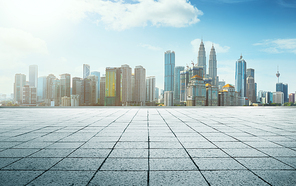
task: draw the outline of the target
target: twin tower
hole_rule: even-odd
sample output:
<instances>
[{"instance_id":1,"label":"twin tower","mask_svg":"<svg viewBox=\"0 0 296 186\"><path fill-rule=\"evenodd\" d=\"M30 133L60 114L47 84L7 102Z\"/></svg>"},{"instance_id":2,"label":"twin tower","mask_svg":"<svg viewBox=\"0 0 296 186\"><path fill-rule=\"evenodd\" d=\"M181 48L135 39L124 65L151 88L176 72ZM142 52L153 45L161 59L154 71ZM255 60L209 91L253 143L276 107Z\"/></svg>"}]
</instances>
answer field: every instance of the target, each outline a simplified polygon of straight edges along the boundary
<instances>
[{"instance_id":1,"label":"twin tower","mask_svg":"<svg viewBox=\"0 0 296 186\"><path fill-rule=\"evenodd\" d=\"M197 60L198 64L196 65L203 68L203 78L210 78L212 79L212 83L210 83L214 86L218 86L219 82L219 80L217 74L217 65L216 54L215 49L213 45L212 46L210 53L209 60L209 70L207 75L207 73L206 66L207 68L206 58L206 54L204 44L202 40L201 39L201 43L199 49Z\"/></svg>"}]
</instances>

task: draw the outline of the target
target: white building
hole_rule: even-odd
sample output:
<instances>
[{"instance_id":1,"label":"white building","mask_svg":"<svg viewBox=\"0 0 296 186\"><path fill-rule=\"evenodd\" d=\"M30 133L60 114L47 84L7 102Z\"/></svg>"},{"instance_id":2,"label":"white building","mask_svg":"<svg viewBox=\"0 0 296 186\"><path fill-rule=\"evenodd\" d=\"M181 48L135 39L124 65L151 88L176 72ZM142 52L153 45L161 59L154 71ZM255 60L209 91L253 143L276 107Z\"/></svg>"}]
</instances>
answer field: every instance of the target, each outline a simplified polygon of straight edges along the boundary
<instances>
[{"instance_id":1,"label":"white building","mask_svg":"<svg viewBox=\"0 0 296 186\"><path fill-rule=\"evenodd\" d=\"M146 102L155 102L155 76L149 76L151 77L147 77L146 80Z\"/></svg>"},{"instance_id":2,"label":"white building","mask_svg":"<svg viewBox=\"0 0 296 186\"><path fill-rule=\"evenodd\" d=\"M74 107L79 106L79 95L71 95L71 106Z\"/></svg>"},{"instance_id":3,"label":"white building","mask_svg":"<svg viewBox=\"0 0 296 186\"><path fill-rule=\"evenodd\" d=\"M284 93L282 92L274 92L273 95L273 103L280 103L282 106L284 103Z\"/></svg>"},{"instance_id":4,"label":"white building","mask_svg":"<svg viewBox=\"0 0 296 186\"><path fill-rule=\"evenodd\" d=\"M167 106L173 106L174 105L173 100L173 91L165 91L164 94L164 105Z\"/></svg>"},{"instance_id":5,"label":"white building","mask_svg":"<svg viewBox=\"0 0 296 186\"><path fill-rule=\"evenodd\" d=\"M65 96L61 98L61 106L71 106L71 98L66 96Z\"/></svg>"}]
</instances>

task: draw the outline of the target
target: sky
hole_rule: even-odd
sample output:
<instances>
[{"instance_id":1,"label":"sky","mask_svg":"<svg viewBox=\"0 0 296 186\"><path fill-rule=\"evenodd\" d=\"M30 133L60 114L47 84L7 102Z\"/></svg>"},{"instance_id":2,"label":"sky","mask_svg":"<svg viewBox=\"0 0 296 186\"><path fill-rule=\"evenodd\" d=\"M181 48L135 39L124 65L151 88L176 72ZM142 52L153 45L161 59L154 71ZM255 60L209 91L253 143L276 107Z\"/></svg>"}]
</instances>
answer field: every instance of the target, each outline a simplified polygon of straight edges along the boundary
<instances>
[{"instance_id":1,"label":"sky","mask_svg":"<svg viewBox=\"0 0 296 186\"><path fill-rule=\"evenodd\" d=\"M247 63L247 68L255 68L255 80L258 86L258 90L270 91L274 92L277 81L276 72L279 65L280 81L289 85L289 93L296 91L296 1L291 0L155 0L25 0L0 0L0 93L12 94L15 74L19 73L26 74L28 81L29 65L38 65L38 76L46 76L51 73L58 77L64 73L69 73L73 77L83 77L83 64L89 64L91 71L98 71L105 75L105 67L117 67L126 64L133 68L141 64L146 70L146 76L156 76L156 86L163 90L164 68L164 52L168 50L175 51L176 66L183 66L190 65L192 61L197 64L197 56L201 38L205 42L207 64L212 43L217 51L218 78L234 85L235 63L242 55Z\"/></svg>"}]
</instances>

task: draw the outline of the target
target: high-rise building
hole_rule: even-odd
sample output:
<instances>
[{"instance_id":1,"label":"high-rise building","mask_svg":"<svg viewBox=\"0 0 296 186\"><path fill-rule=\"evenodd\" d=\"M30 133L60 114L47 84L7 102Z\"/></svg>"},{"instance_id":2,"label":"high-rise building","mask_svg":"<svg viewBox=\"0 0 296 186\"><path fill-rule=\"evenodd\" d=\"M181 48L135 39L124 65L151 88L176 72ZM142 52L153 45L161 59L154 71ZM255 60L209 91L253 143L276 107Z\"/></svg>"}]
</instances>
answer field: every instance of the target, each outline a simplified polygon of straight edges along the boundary
<instances>
[{"instance_id":1,"label":"high-rise building","mask_svg":"<svg viewBox=\"0 0 296 186\"><path fill-rule=\"evenodd\" d=\"M122 90L121 92L122 87L121 68L113 67L107 67L106 70L105 89L105 106L121 106ZM145 82L144 85L145 87Z\"/></svg>"},{"instance_id":2,"label":"high-rise building","mask_svg":"<svg viewBox=\"0 0 296 186\"><path fill-rule=\"evenodd\" d=\"M235 76L235 91L237 91L238 92L240 97L246 97L246 65L246 61L242 58L242 54L239 59L236 61Z\"/></svg>"},{"instance_id":3,"label":"high-rise building","mask_svg":"<svg viewBox=\"0 0 296 186\"><path fill-rule=\"evenodd\" d=\"M83 79L87 78L90 74L90 65L86 64L83 64Z\"/></svg>"},{"instance_id":4,"label":"high-rise building","mask_svg":"<svg viewBox=\"0 0 296 186\"><path fill-rule=\"evenodd\" d=\"M90 104L93 105L97 103L98 103L98 93L97 95L98 89L97 84L98 80L98 76L94 75L91 75L86 78L90 80Z\"/></svg>"},{"instance_id":5,"label":"high-rise building","mask_svg":"<svg viewBox=\"0 0 296 186\"><path fill-rule=\"evenodd\" d=\"M41 102L45 100L46 98L46 90L47 86L46 85L47 81L47 77L45 76L40 76L42 77L38 77L37 95L37 101Z\"/></svg>"},{"instance_id":6,"label":"high-rise building","mask_svg":"<svg viewBox=\"0 0 296 186\"><path fill-rule=\"evenodd\" d=\"M131 93L132 97L132 100L130 101L135 102L135 76L132 72L131 81L131 85L132 95Z\"/></svg>"},{"instance_id":7,"label":"high-rise building","mask_svg":"<svg viewBox=\"0 0 296 186\"><path fill-rule=\"evenodd\" d=\"M165 62L164 85L164 91L174 91L174 77L175 59L175 52L169 50L165 52Z\"/></svg>"},{"instance_id":8,"label":"high-rise building","mask_svg":"<svg viewBox=\"0 0 296 186\"><path fill-rule=\"evenodd\" d=\"M97 98L100 98L100 72L96 71L92 71L91 74L92 75L94 75L98 77L98 81L97 86L98 90L97 91Z\"/></svg>"},{"instance_id":9,"label":"high-rise building","mask_svg":"<svg viewBox=\"0 0 296 186\"><path fill-rule=\"evenodd\" d=\"M213 45L210 52L209 61L209 76L212 80L212 86L218 86L218 82L220 81L218 81L217 70L217 63L216 54L214 46Z\"/></svg>"},{"instance_id":10,"label":"high-rise building","mask_svg":"<svg viewBox=\"0 0 296 186\"><path fill-rule=\"evenodd\" d=\"M74 107L79 106L79 95L71 95L71 106Z\"/></svg>"},{"instance_id":11,"label":"high-rise building","mask_svg":"<svg viewBox=\"0 0 296 186\"><path fill-rule=\"evenodd\" d=\"M284 93L282 92L274 92L273 95L273 103L278 103L282 105L284 104Z\"/></svg>"},{"instance_id":12,"label":"high-rise building","mask_svg":"<svg viewBox=\"0 0 296 186\"><path fill-rule=\"evenodd\" d=\"M26 75L22 74L15 74L14 92L14 101L18 104L22 104L23 97L22 93L23 95L23 88L26 84Z\"/></svg>"},{"instance_id":13,"label":"high-rise building","mask_svg":"<svg viewBox=\"0 0 296 186\"><path fill-rule=\"evenodd\" d=\"M104 75L100 78L100 95L99 100L100 102L99 103L100 105L104 105L105 101L105 85L106 87L105 83L106 79Z\"/></svg>"},{"instance_id":14,"label":"high-rise building","mask_svg":"<svg viewBox=\"0 0 296 186\"><path fill-rule=\"evenodd\" d=\"M249 101L252 101L250 102L254 103L256 102L256 98L255 85L254 78L252 76L248 76L247 79L247 89L246 93L247 91L246 97L248 97Z\"/></svg>"},{"instance_id":15,"label":"high-rise building","mask_svg":"<svg viewBox=\"0 0 296 186\"><path fill-rule=\"evenodd\" d=\"M159 96L159 88L157 87L155 87L155 102L158 102Z\"/></svg>"},{"instance_id":16,"label":"high-rise building","mask_svg":"<svg viewBox=\"0 0 296 186\"><path fill-rule=\"evenodd\" d=\"M290 93L289 96L289 102L290 102L294 103L295 101L295 93Z\"/></svg>"},{"instance_id":17,"label":"high-rise building","mask_svg":"<svg viewBox=\"0 0 296 186\"><path fill-rule=\"evenodd\" d=\"M246 76L249 77L250 76L254 78L255 80L255 74L254 69L250 68L249 67L246 71Z\"/></svg>"},{"instance_id":18,"label":"high-rise building","mask_svg":"<svg viewBox=\"0 0 296 186\"><path fill-rule=\"evenodd\" d=\"M38 66L36 65L30 65L29 68L29 85L32 86L37 87L38 83Z\"/></svg>"},{"instance_id":19,"label":"high-rise building","mask_svg":"<svg viewBox=\"0 0 296 186\"><path fill-rule=\"evenodd\" d=\"M60 106L61 102L61 80L60 80L57 78L53 80L53 86L52 90L53 89L54 105L55 106Z\"/></svg>"},{"instance_id":20,"label":"high-rise building","mask_svg":"<svg viewBox=\"0 0 296 186\"><path fill-rule=\"evenodd\" d=\"M194 75L191 79L188 85L186 92L187 95L186 106L205 106L206 104L206 89L204 81L202 77L198 75Z\"/></svg>"},{"instance_id":21,"label":"high-rise building","mask_svg":"<svg viewBox=\"0 0 296 186\"><path fill-rule=\"evenodd\" d=\"M49 106L51 105L51 101L54 101L54 95L53 82L56 78L53 74L49 74L47 77L46 84L46 97L45 101L48 107Z\"/></svg>"},{"instance_id":22,"label":"high-rise building","mask_svg":"<svg viewBox=\"0 0 296 186\"><path fill-rule=\"evenodd\" d=\"M146 69L141 66L136 66L134 70L135 82L134 102L137 104L142 105L140 106L145 105L146 95Z\"/></svg>"},{"instance_id":23,"label":"high-rise building","mask_svg":"<svg viewBox=\"0 0 296 186\"><path fill-rule=\"evenodd\" d=\"M206 54L204 45L202 40L201 39L201 43L199 48L197 61L198 63L198 67L202 67L203 69L203 77L206 77Z\"/></svg>"},{"instance_id":24,"label":"high-rise building","mask_svg":"<svg viewBox=\"0 0 296 186\"><path fill-rule=\"evenodd\" d=\"M78 89L76 82L81 81L81 78L79 77L73 77L72 80L72 95L76 95L77 93L77 87Z\"/></svg>"},{"instance_id":25,"label":"high-rise building","mask_svg":"<svg viewBox=\"0 0 296 186\"><path fill-rule=\"evenodd\" d=\"M22 105L31 106L36 106L37 100L37 88L33 86L28 85L24 85L22 91L23 91L22 95L23 95L22 101Z\"/></svg>"},{"instance_id":26,"label":"high-rise building","mask_svg":"<svg viewBox=\"0 0 296 186\"><path fill-rule=\"evenodd\" d=\"M211 84L207 84L205 85L206 87L206 106L218 106L218 87L216 86L212 86Z\"/></svg>"},{"instance_id":27,"label":"high-rise building","mask_svg":"<svg viewBox=\"0 0 296 186\"><path fill-rule=\"evenodd\" d=\"M284 103L289 101L288 98L289 100L288 95L288 84L278 83L276 83L276 92L283 92L284 96Z\"/></svg>"},{"instance_id":28,"label":"high-rise building","mask_svg":"<svg viewBox=\"0 0 296 186\"><path fill-rule=\"evenodd\" d=\"M182 70L183 72L185 67L183 66L182 66L176 66L174 72L174 103L176 104L180 104L180 98L181 90L180 85L181 87L180 74Z\"/></svg>"},{"instance_id":29,"label":"high-rise building","mask_svg":"<svg viewBox=\"0 0 296 186\"><path fill-rule=\"evenodd\" d=\"M132 74L132 70L129 66L129 65L126 64L121 66L122 78L122 104L127 105L132 101L132 87L131 82Z\"/></svg>"},{"instance_id":30,"label":"high-rise building","mask_svg":"<svg viewBox=\"0 0 296 186\"><path fill-rule=\"evenodd\" d=\"M72 95L79 95L79 105L83 105L84 103L84 82L82 78L77 77L73 77L72 80Z\"/></svg>"},{"instance_id":31,"label":"high-rise building","mask_svg":"<svg viewBox=\"0 0 296 186\"><path fill-rule=\"evenodd\" d=\"M266 92L265 97L265 102L263 103L269 104L273 103L273 93L271 92Z\"/></svg>"},{"instance_id":32,"label":"high-rise building","mask_svg":"<svg viewBox=\"0 0 296 186\"><path fill-rule=\"evenodd\" d=\"M62 97L66 96L70 98L70 92L71 86L70 88L71 75L66 73L67 74L64 74L60 75L61 89L61 97Z\"/></svg>"},{"instance_id":33,"label":"high-rise building","mask_svg":"<svg viewBox=\"0 0 296 186\"><path fill-rule=\"evenodd\" d=\"M164 105L167 106L174 106L173 97L173 91L164 91L164 99L163 97L164 101Z\"/></svg>"},{"instance_id":34,"label":"high-rise building","mask_svg":"<svg viewBox=\"0 0 296 186\"><path fill-rule=\"evenodd\" d=\"M146 80L146 102L150 102L151 103L155 102L155 76L149 76L151 77L147 77Z\"/></svg>"}]
</instances>

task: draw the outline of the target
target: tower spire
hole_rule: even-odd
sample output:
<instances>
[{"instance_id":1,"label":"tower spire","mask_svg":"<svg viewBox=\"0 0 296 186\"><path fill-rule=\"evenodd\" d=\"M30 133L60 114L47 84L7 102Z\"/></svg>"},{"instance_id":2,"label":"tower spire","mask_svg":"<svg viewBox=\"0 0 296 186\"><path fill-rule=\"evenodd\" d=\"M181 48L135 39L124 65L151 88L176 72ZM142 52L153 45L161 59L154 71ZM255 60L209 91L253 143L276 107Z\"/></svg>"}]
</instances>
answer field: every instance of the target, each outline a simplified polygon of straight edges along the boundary
<instances>
[{"instance_id":1,"label":"tower spire","mask_svg":"<svg viewBox=\"0 0 296 186\"><path fill-rule=\"evenodd\" d=\"M277 66L277 70L276 77L278 78L278 82L279 84L279 79L280 75L279 70L279 66Z\"/></svg>"}]
</instances>

